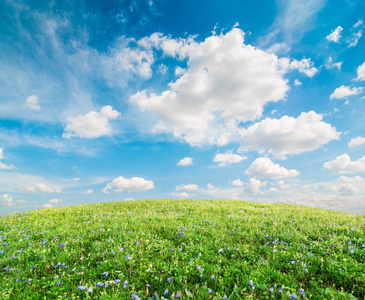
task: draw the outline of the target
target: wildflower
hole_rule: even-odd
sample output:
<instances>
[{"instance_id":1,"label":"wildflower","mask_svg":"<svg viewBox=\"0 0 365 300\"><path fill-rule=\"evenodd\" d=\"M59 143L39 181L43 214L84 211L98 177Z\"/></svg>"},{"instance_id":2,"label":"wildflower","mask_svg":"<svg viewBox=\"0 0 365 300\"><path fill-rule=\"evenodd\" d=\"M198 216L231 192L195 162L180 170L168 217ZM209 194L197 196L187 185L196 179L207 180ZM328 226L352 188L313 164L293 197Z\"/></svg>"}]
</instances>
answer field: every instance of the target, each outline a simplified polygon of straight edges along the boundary
<instances>
[{"instance_id":1,"label":"wildflower","mask_svg":"<svg viewBox=\"0 0 365 300\"><path fill-rule=\"evenodd\" d=\"M34 270L37 266L35 265L31 268Z\"/></svg>"},{"instance_id":2,"label":"wildflower","mask_svg":"<svg viewBox=\"0 0 365 300\"><path fill-rule=\"evenodd\" d=\"M249 286L253 287L251 286L253 286L253 281L251 279L249 282Z\"/></svg>"},{"instance_id":3,"label":"wildflower","mask_svg":"<svg viewBox=\"0 0 365 300\"><path fill-rule=\"evenodd\" d=\"M208 291L211 295L213 291L213 290L209 288Z\"/></svg>"},{"instance_id":4,"label":"wildflower","mask_svg":"<svg viewBox=\"0 0 365 300\"><path fill-rule=\"evenodd\" d=\"M100 275L107 277L108 276L108 272L104 272Z\"/></svg>"},{"instance_id":5,"label":"wildflower","mask_svg":"<svg viewBox=\"0 0 365 300\"><path fill-rule=\"evenodd\" d=\"M125 248L121 247L120 246L119 251L123 251L123 249Z\"/></svg>"},{"instance_id":6,"label":"wildflower","mask_svg":"<svg viewBox=\"0 0 365 300\"><path fill-rule=\"evenodd\" d=\"M59 247L62 248L65 246L64 242L63 244L62 242Z\"/></svg>"},{"instance_id":7,"label":"wildflower","mask_svg":"<svg viewBox=\"0 0 365 300\"><path fill-rule=\"evenodd\" d=\"M297 299L297 297L295 293L294 292L291 296L292 299Z\"/></svg>"},{"instance_id":8,"label":"wildflower","mask_svg":"<svg viewBox=\"0 0 365 300\"><path fill-rule=\"evenodd\" d=\"M282 289L279 289L279 293L282 294L283 293Z\"/></svg>"},{"instance_id":9,"label":"wildflower","mask_svg":"<svg viewBox=\"0 0 365 300\"><path fill-rule=\"evenodd\" d=\"M302 295L306 294L305 293L305 292L301 287L299 290L299 294Z\"/></svg>"},{"instance_id":10,"label":"wildflower","mask_svg":"<svg viewBox=\"0 0 365 300\"><path fill-rule=\"evenodd\" d=\"M95 286L102 287L104 284L100 282L99 282L95 284Z\"/></svg>"},{"instance_id":11,"label":"wildflower","mask_svg":"<svg viewBox=\"0 0 365 300\"><path fill-rule=\"evenodd\" d=\"M86 292L88 293L92 293L92 287L89 287L88 291Z\"/></svg>"},{"instance_id":12,"label":"wildflower","mask_svg":"<svg viewBox=\"0 0 365 300\"><path fill-rule=\"evenodd\" d=\"M219 249L218 253L222 253L223 251L222 247L221 249Z\"/></svg>"},{"instance_id":13,"label":"wildflower","mask_svg":"<svg viewBox=\"0 0 365 300\"><path fill-rule=\"evenodd\" d=\"M87 288L84 286L80 285L76 288L80 290L84 290Z\"/></svg>"},{"instance_id":14,"label":"wildflower","mask_svg":"<svg viewBox=\"0 0 365 300\"><path fill-rule=\"evenodd\" d=\"M138 241L137 240L136 245L139 245L140 243L140 241Z\"/></svg>"},{"instance_id":15,"label":"wildflower","mask_svg":"<svg viewBox=\"0 0 365 300\"><path fill-rule=\"evenodd\" d=\"M4 254L4 250L2 250L1 249L0 254Z\"/></svg>"},{"instance_id":16,"label":"wildflower","mask_svg":"<svg viewBox=\"0 0 365 300\"><path fill-rule=\"evenodd\" d=\"M168 289L166 289L163 293L164 295L168 295Z\"/></svg>"},{"instance_id":17,"label":"wildflower","mask_svg":"<svg viewBox=\"0 0 365 300\"><path fill-rule=\"evenodd\" d=\"M211 277L211 280L215 280L215 278L213 274Z\"/></svg>"},{"instance_id":18,"label":"wildflower","mask_svg":"<svg viewBox=\"0 0 365 300\"><path fill-rule=\"evenodd\" d=\"M269 292L273 293L273 288L271 288L270 287Z\"/></svg>"},{"instance_id":19,"label":"wildflower","mask_svg":"<svg viewBox=\"0 0 365 300\"><path fill-rule=\"evenodd\" d=\"M308 270L306 268L305 271L306 275L308 272Z\"/></svg>"},{"instance_id":20,"label":"wildflower","mask_svg":"<svg viewBox=\"0 0 365 300\"><path fill-rule=\"evenodd\" d=\"M176 298L181 298L181 293L178 291L176 295Z\"/></svg>"},{"instance_id":21,"label":"wildflower","mask_svg":"<svg viewBox=\"0 0 365 300\"><path fill-rule=\"evenodd\" d=\"M12 257L13 260L16 260L18 258L16 257Z\"/></svg>"},{"instance_id":22,"label":"wildflower","mask_svg":"<svg viewBox=\"0 0 365 300\"><path fill-rule=\"evenodd\" d=\"M172 278L167 278L167 282L170 283L172 282Z\"/></svg>"},{"instance_id":23,"label":"wildflower","mask_svg":"<svg viewBox=\"0 0 365 300\"><path fill-rule=\"evenodd\" d=\"M73 272L74 272L76 268L74 268L70 271Z\"/></svg>"},{"instance_id":24,"label":"wildflower","mask_svg":"<svg viewBox=\"0 0 365 300\"><path fill-rule=\"evenodd\" d=\"M133 293L131 296L131 300L132 299L140 300L140 299L137 295Z\"/></svg>"},{"instance_id":25,"label":"wildflower","mask_svg":"<svg viewBox=\"0 0 365 300\"><path fill-rule=\"evenodd\" d=\"M55 286L60 286L61 285L61 281L59 281L55 283Z\"/></svg>"},{"instance_id":26,"label":"wildflower","mask_svg":"<svg viewBox=\"0 0 365 300\"><path fill-rule=\"evenodd\" d=\"M122 280L116 279L118 280L114 280L114 283L117 284Z\"/></svg>"},{"instance_id":27,"label":"wildflower","mask_svg":"<svg viewBox=\"0 0 365 300\"><path fill-rule=\"evenodd\" d=\"M226 295L225 294L222 298L222 300L227 300L228 299Z\"/></svg>"},{"instance_id":28,"label":"wildflower","mask_svg":"<svg viewBox=\"0 0 365 300\"><path fill-rule=\"evenodd\" d=\"M126 287L128 284L128 280L125 280L123 283L123 288L127 288Z\"/></svg>"}]
</instances>

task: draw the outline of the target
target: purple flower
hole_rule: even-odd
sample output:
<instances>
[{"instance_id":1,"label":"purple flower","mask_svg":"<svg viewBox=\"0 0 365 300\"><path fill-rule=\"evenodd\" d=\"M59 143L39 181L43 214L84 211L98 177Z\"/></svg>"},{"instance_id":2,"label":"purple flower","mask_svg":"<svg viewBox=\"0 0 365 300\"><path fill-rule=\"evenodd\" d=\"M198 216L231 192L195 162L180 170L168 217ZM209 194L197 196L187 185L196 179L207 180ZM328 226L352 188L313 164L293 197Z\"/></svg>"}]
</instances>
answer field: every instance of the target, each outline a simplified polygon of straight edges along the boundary
<instances>
[{"instance_id":1,"label":"purple flower","mask_svg":"<svg viewBox=\"0 0 365 300\"><path fill-rule=\"evenodd\" d=\"M211 277L211 280L215 280L215 278L213 274Z\"/></svg>"},{"instance_id":2,"label":"purple flower","mask_svg":"<svg viewBox=\"0 0 365 300\"><path fill-rule=\"evenodd\" d=\"M140 299L137 295L133 293L131 296L131 300L132 299L140 300Z\"/></svg>"},{"instance_id":3,"label":"purple flower","mask_svg":"<svg viewBox=\"0 0 365 300\"><path fill-rule=\"evenodd\" d=\"M269 292L273 293L273 288L271 288L270 287Z\"/></svg>"},{"instance_id":4,"label":"purple flower","mask_svg":"<svg viewBox=\"0 0 365 300\"><path fill-rule=\"evenodd\" d=\"M92 293L92 287L89 287L88 291L86 292L88 293Z\"/></svg>"},{"instance_id":5,"label":"purple flower","mask_svg":"<svg viewBox=\"0 0 365 300\"><path fill-rule=\"evenodd\" d=\"M117 284L122 280L116 279L118 280L114 280L114 283Z\"/></svg>"},{"instance_id":6,"label":"purple flower","mask_svg":"<svg viewBox=\"0 0 365 300\"><path fill-rule=\"evenodd\" d=\"M167 278L167 282L170 283L172 282L172 278Z\"/></svg>"},{"instance_id":7,"label":"purple flower","mask_svg":"<svg viewBox=\"0 0 365 300\"><path fill-rule=\"evenodd\" d=\"M249 282L249 286L253 287L251 286L253 286L253 281L251 279Z\"/></svg>"},{"instance_id":8,"label":"purple flower","mask_svg":"<svg viewBox=\"0 0 365 300\"><path fill-rule=\"evenodd\" d=\"M181 294L179 290L176 295L176 298L181 298Z\"/></svg>"},{"instance_id":9,"label":"purple flower","mask_svg":"<svg viewBox=\"0 0 365 300\"><path fill-rule=\"evenodd\" d=\"M139 245L140 243L140 241L138 241L137 240L136 245Z\"/></svg>"},{"instance_id":10,"label":"purple flower","mask_svg":"<svg viewBox=\"0 0 365 300\"><path fill-rule=\"evenodd\" d=\"M292 299L297 299L297 297L295 293L294 292L291 296Z\"/></svg>"},{"instance_id":11,"label":"purple flower","mask_svg":"<svg viewBox=\"0 0 365 300\"><path fill-rule=\"evenodd\" d=\"M213 291L213 290L209 288L208 287L208 291L211 295Z\"/></svg>"},{"instance_id":12,"label":"purple flower","mask_svg":"<svg viewBox=\"0 0 365 300\"><path fill-rule=\"evenodd\" d=\"M57 281L59 282L56 282L55 286L60 286L61 285L61 281Z\"/></svg>"},{"instance_id":13,"label":"purple flower","mask_svg":"<svg viewBox=\"0 0 365 300\"><path fill-rule=\"evenodd\" d=\"M282 294L283 293L282 289L279 289L279 293Z\"/></svg>"},{"instance_id":14,"label":"purple flower","mask_svg":"<svg viewBox=\"0 0 365 300\"><path fill-rule=\"evenodd\" d=\"M80 290L84 290L87 288L84 286L80 285L76 288Z\"/></svg>"},{"instance_id":15,"label":"purple flower","mask_svg":"<svg viewBox=\"0 0 365 300\"><path fill-rule=\"evenodd\" d=\"M35 265L31 268L34 270L37 266Z\"/></svg>"},{"instance_id":16,"label":"purple flower","mask_svg":"<svg viewBox=\"0 0 365 300\"><path fill-rule=\"evenodd\" d=\"M100 275L107 277L108 276L108 272L104 272Z\"/></svg>"},{"instance_id":17,"label":"purple flower","mask_svg":"<svg viewBox=\"0 0 365 300\"><path fill-rule=\"evenodd\" d=\"M301 287L299 290L299 294L302 295L306 294L305 293L305 292Z\"/></svg>"},{"instance_id":18,"label":"purple flower","mask_svg":"<svg viewBox=\"0 0 365 300\"><path fill-rule=\"evenodd\" d=\"M95 284L95 286L102 287L104 284L101 282L99 282Z\"/></svg>"},{"instance_id":19,"label":"purple flower","mask_svg":"<svg viewBox=\"0 0 365 300\"><path fill-rule=\"evenodd\" d=\"M126 287L128 284L128 280L125 280L123 283L123 288L127 288Z\"/></svg>"},{"instance_id":20,"label":"purple flower","mask_svg":"<svg viewBox=\"0 0 365 300\"><path fill-rule=\"evenodd\" d=\"M65 246L64 242L63 244L62 242L59 247L62 248Z\"/></svg>"},{"instance_id":21,"label":"purple flower","mask_svg":"<svg viewBox=\"0 0 365 300\"><path fill-rule=\"evenodd\" d=\"M168 295L168 289L166 289L163 293L164 295Z\"/></svg>"},{"instance_id":22,"label":"purple flower","mask_svg":"<svg viewBox=\"0 0 365 300\"><path fill-rule=\"evenodd\" d=\"M226 295L225 294L222 298L222 300L227 300L228 299Z\"/></svg>"},{"instance_id":23,"label":"purple flower","mask_svg":"<svg viewBox=\"0 0 365 300\"><path fill-rule=\"evenodd\" d=\"M13 260L16 260L18 258L16 257L12 257Z\"/></svg>"}]
</instances>

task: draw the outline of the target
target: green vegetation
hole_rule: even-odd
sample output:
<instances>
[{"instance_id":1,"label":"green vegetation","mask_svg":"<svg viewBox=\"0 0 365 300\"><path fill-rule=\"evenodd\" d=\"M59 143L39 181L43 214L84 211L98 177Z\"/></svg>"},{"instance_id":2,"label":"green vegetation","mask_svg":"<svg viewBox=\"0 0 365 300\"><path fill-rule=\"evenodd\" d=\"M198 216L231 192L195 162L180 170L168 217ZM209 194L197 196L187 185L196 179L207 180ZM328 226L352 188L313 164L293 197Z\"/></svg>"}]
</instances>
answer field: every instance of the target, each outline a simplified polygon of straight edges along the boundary
<instances>
[{"instance_id":1,"label":"green vegetation","mask_svg":"<svg viewBox=\"0 0 365 300\"><path fill-rule=\"evenodd\" d=\"M364 216L298 206L255 203L239 201L202 201L148 200L150 201L103 203L25 212L0 217L0 299L232 299L365 299L365 220Z\"/></svg>"}]
</instances>

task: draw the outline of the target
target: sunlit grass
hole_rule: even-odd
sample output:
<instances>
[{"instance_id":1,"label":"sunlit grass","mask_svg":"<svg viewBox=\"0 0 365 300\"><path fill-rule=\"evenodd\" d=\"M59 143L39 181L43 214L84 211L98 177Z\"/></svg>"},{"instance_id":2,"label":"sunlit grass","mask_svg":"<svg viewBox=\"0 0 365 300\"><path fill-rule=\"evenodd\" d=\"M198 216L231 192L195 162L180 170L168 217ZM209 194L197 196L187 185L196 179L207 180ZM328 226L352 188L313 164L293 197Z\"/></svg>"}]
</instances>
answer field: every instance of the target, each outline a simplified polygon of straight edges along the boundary
<instances>
[{"instance_id":1,"label":"sunlit grass","mask_svg":"<svg viewBox=\"0 0 365 300\"><path fill-rule=\"evenodd\" d=\"M365 220L364 216L297 206L254 203L239 201L204 201L151 200L147 201L116 202L39 210L0 217L0 299L89 299L296 299L365 299Z\"/></svg>"}]
</instances>

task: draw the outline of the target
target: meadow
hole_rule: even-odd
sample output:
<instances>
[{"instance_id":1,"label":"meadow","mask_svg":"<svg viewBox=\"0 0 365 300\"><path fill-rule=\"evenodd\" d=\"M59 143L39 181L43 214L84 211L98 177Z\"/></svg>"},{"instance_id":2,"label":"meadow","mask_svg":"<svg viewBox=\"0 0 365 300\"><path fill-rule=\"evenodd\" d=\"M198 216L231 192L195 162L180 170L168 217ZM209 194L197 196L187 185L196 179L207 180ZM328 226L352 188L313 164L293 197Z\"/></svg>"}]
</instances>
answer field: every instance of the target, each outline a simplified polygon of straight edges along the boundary
<instances>
[{"instance_id":1,"label":"meadow","mask_svg":"<svg viewBox=\"0 0 365 300\"><path fill-rule=\"evenodd\" d=\"M147 200L104 203L45 209L0 216L0 299L263 299L365 299L365 216L299 206L258 203L239 201L172 200Z\"/></svg>"}]
</instances>

